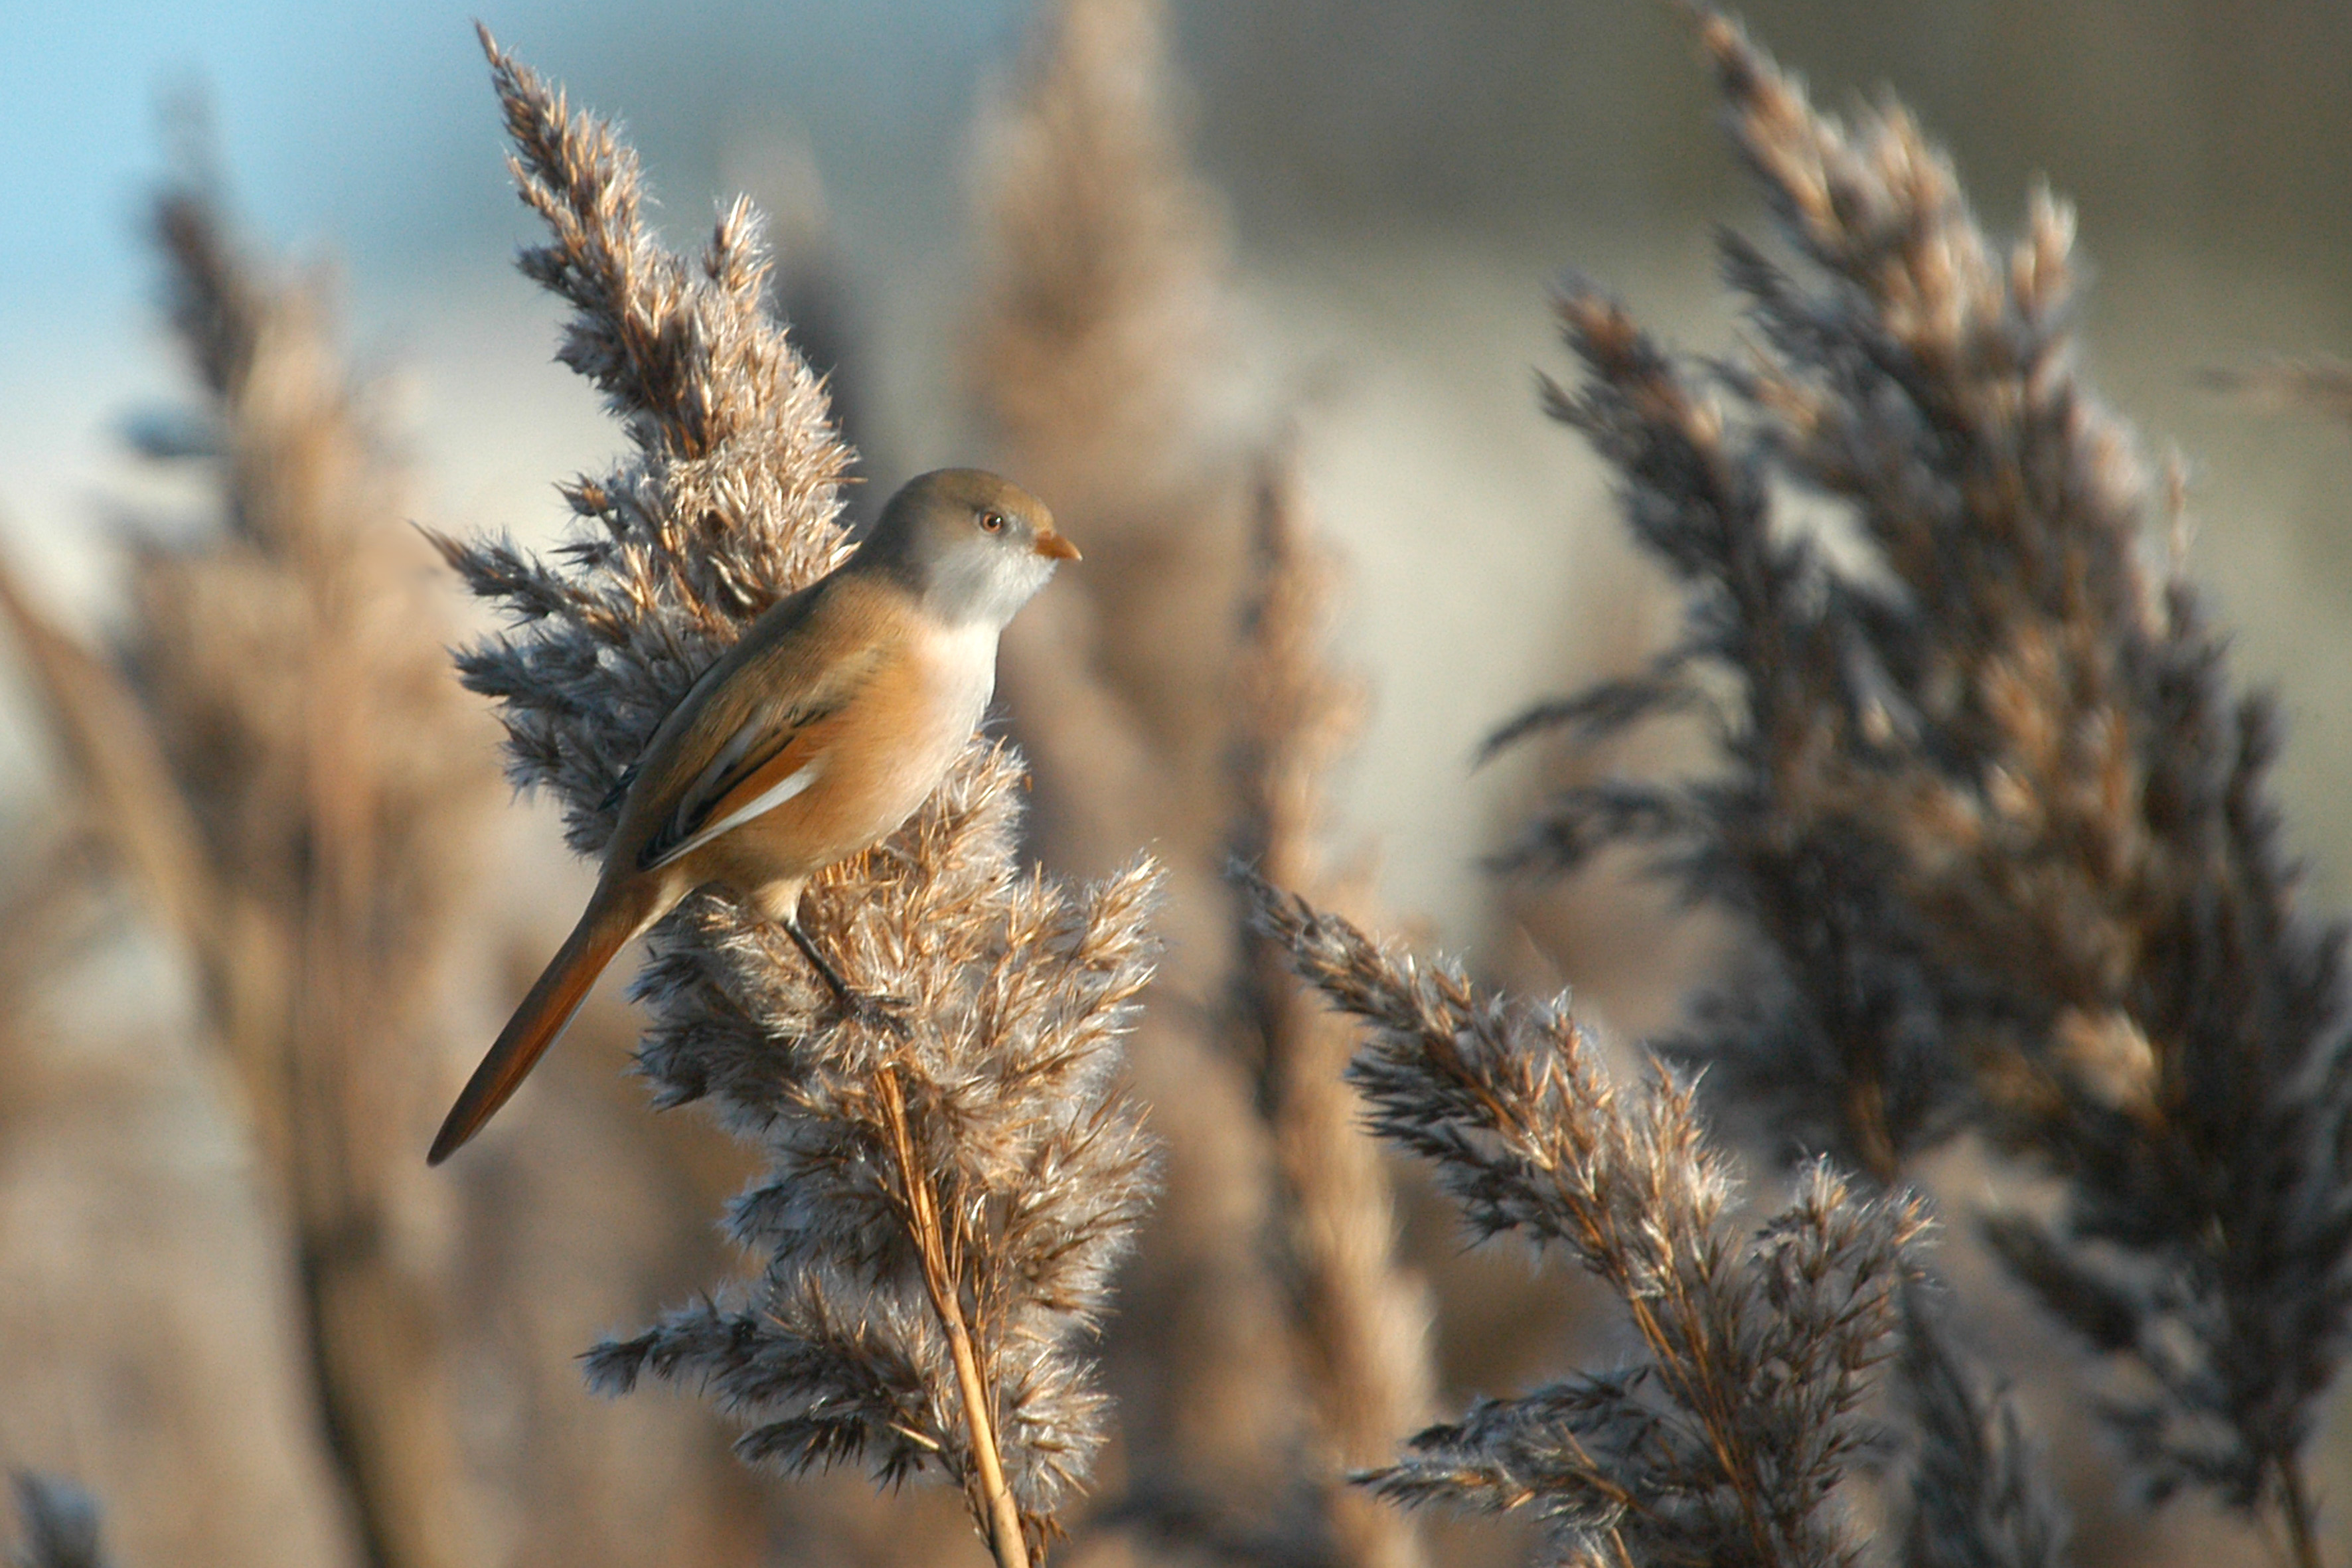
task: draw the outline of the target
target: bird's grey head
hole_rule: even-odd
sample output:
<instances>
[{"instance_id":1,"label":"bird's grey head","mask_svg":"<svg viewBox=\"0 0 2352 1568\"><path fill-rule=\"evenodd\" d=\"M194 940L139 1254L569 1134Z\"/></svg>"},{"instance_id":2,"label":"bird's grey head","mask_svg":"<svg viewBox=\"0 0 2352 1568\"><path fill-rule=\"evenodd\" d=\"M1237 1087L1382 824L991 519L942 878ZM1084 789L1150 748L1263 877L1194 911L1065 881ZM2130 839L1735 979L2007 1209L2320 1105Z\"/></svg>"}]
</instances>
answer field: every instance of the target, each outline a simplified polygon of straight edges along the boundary
<instances>
[{"instance_id":1,"label":"bird's grey head","mask_svg":"<svg viewBox=\"0 0 2352 1568\"><path fill-rule=\"evenodd\" d=\"M1079 559L1078 550L1055 530L1045 504L1000 476L979 469L940 469L910 479L890 500L859 552L859 567L886 573L919 594L929 607L950 624L982 622L1001 627L1044 585L1060 561Z\"/></svg>"}]
</instances>

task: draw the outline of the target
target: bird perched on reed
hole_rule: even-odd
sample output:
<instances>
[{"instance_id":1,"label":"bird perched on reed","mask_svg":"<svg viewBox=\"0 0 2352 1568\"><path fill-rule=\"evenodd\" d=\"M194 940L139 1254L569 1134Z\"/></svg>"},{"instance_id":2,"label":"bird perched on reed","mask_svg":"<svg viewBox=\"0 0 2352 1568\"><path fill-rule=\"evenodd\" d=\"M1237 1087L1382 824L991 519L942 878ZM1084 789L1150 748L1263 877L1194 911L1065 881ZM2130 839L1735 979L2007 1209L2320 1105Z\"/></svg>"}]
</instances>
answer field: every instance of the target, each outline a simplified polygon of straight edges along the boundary
<instances>
[{"instance_id":1,"label":"bird perched on reed","mask_svg":"<svg viewBox=\"0 0 2352 1568\"><path fill-rule=\"evenodd\" d=\"M798 924L795 910L813 875L870 847L901 825L939 784L976 726L992 692L999 633L1063 561L1080 558L1040 501L999 476L974 469L941 469L911 479L887 504L871 533L836 571L772 606L691 687L622 782L625 793L597 887L577 925L510 1019L450 1110L427 1157L436 1165L472 1137L513 1092L574 1015L594 981L621 948L698 888L716 885L782 925L845 1010L888 1018L884 1000L853 991Z\"/></svg>"}]
</instances>

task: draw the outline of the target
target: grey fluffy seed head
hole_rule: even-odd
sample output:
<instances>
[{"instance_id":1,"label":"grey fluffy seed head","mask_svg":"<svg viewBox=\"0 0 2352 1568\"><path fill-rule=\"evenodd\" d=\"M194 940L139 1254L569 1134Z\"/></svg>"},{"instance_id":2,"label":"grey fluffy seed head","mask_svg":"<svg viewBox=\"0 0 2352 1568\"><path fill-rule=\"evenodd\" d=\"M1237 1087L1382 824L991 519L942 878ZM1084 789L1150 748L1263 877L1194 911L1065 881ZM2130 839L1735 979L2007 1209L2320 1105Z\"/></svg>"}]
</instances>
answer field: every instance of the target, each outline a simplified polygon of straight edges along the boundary
<instances>
[{"instance_id":1,"label":"grey fluffy seed head","mask_svg":"<svg viewBox=\"0 0 2352 1568\"><path fill-rule=\"evenodd\" d=\"M976 738L928 804L885 844L818 877L803 902L803 924L856 985L908 1001L904 1032L840 1014L781 930L718 897L697 895L656 929L635 994L653 1017L638 1061L662 1106L700 1101L763 1154L767 1168L729 1209L730 1234L761 1264L756 1277L589 1354L591 1381L621 1391L647 1373L695 1384L747 1424L741 1456L793 1471L856 1463L883 1484L937 1470L961 1487L1001 1563L1041 1551L1100 1443L1103 1407L1079 1346L1104 1308L1109 1274L1151 1194L1151 1149L1117 1082L1118 1047L1155 957L1150 924L1159 874L1142 859L1084 889L1021 870L1015 847L1022 764L1011 749ZM761 304L765 262L748 206L726 208L698 259L670 253L644 227L635 156L486 37L522 195L551 231L521 268L573 306L562 357L602 388L635 448L610 474L568 487L582 529L548 559L501 543L442 545L476 593L509 611L512 628L460 657L467 683L499 700L514 778L558 795L575 847L593 853L610 834L619 779L668 708L752 617L845 556L837 487L847 456L830 426L824 390Z\"/></svg>"},{"instance_id":2,"label":"grey fluffy seed head","mask_svg":"<svg viewBox=\"0 0 2352 1568\"><path fill-rule=\"evenodd\" d=\"M514 150L509 159L521 200L546 222L551 239L521 253L520 268L572 305L558 358L598 386L635 448L635 459L563 489L583 526L552 559L530 557L506 542L441 544L473 592L507 610L513 630L466 651L458 664L468 687L498 700L516 784L548 787L564 807L570 842L584 855L599 851L613 828L620 776L697 675L770 603L838 564L847 551L838 488L850 458L830 424L824 389L762 308L767 265L756 213L741 200L722 208L698 257L673 253L644 225L637 159L599 120L569 113L562 97L483 35Z\"/></svg>"},{"instance_id":3,"label":"grey fluffy seed head","mask_svg":"<svg viewBox=\"0 0 2352 1568\"><path fill-rule=\"evenodd\" d=\"M1515 1230L1564 1252L1619 1295L1642 1351L1634 1362L1507 1400L1480 1400L1461 1419L1421 1432L1404 1456L1365 1479L1395 1501L1535 1512L1564 1562L1843 1564L1855 1558L1834 1496L1869 1434L1861 1408L1895 1341L1900 1289L1918 1273L1914 1253L1925 1222L1911 1200L1859 1194L1824 1163L1801 1172L1791 1201L1747 1236L1730 1214L1733 1179L1696 1119L1689 1084L1664 1068L1632 1092L1611 1083L1564 1004L1529 1006L1476 994L1451 965L1424 966L1260 880L1249 887L1261 930L1288 951L1299 973L1367 1029L1349 1072L1380 1135L1431 1162L1481 1237Z\"/></svg>"},{"instance_id":4,"label":"grey fluffy seed head","mask_svg":"<svg viewBox=\"0 0 2352 1568\"><path fill-rule=\"evenodd\" d=\"M1990 1231L2002 1259L2092 1348L2146 1374L2114 1424L2151 1489L2205 1486L2231 1506L2279 1521L2299 1562L2316 1560L2301 1450L2343 1353L2352 1295L2352 1079L2343 992L2345 931L2303 911L2267 780L2279 727L2269 700L2235 694L2193 588L2149 565L2153 495L2128 427L2097 400L2075 365L2072 212L2039 191L2007 248L1985 237L1946 158L1897 105L1840 121L1822 112L1727 18L1696 12L1737 147L1769 200L1794 267L1733 236L1724 268L1756 326L1757 352L1738 366L1684 365L1590 287L1570 286L1559 311L1584 378L1546 398L1619 471L1631 530L1689 593L1688 630L1643 682L1547 708L1506 731L1622 724L1717 690L1723 770L1701 781L1617 781L1562 796L1522 844L1522 862L1564 868L1605 843L1646 845L1687 890L1748 922L1746 968L1701 996L1678 1047L1734 1100L1767 1105L1776 1124L1883 1184L1967 1124L2062 1179L2066 1202L2053 1221L2004 1218ZM1857 573L1773 522L1770 495L1786 481L1843 503L1873 562Z\"/></svg>"},{"instance_id":5,"label":"grey fluffy seed head","mask_svg":"<svg viewBox=\"0 0 2352 1568\"><path fill-rule=\"evenodd\" d=\"M1895 1382L1910 1418L1915 1445L1902 1560L1906 1568L2062 1568L2069 1521L2053 1491L2043 1456L2024 1431L2018 1409L2005 1389L1986 1386L1984 1373L1971 1363L1947 1320L1947 1308L1922 1286L1905 1292L1903 1341Z\"/></svg>"}]
</instances>

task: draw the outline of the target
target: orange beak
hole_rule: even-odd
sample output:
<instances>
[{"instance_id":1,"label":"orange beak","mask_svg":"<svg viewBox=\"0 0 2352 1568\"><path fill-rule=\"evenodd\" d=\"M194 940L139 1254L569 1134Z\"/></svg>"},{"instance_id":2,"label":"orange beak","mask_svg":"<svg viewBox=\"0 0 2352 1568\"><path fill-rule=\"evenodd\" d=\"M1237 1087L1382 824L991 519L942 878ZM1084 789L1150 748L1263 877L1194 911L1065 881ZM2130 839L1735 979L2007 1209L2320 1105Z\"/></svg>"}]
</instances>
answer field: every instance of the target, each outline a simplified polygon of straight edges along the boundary
<instances>
[{"instance_id":1,"label":"orange beak","mask_svg":"<svg viewBox=\"0 0 2352 1568\"><path fill-rule=\"evenodd\" d=\"M1055 560L1078 561L1083 558L1077 547L1065 536L1050 528L1036 534L1033 549L1036 555Z\"/></svg>"}]
</instances>

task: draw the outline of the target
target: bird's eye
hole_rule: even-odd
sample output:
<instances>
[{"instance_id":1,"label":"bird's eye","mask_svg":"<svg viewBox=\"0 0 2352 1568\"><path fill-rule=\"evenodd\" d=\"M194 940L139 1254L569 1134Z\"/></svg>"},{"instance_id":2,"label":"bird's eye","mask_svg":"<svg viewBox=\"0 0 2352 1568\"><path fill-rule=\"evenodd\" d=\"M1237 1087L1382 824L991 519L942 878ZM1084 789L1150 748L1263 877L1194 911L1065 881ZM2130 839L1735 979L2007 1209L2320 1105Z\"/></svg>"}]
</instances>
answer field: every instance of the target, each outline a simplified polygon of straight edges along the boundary
<instances>
[{"instance_id":1,"label":"bird's eye","mask_svg":"<svg viewBox=\"0 0 2352 1568\"><path fill-rule=\"evenodd\" d=\"M1003 531L1007 525L1007 521L1002 514L991 511L981 514L977 521L982 530L992 534Z\"/></svg>"}]
</instances>

